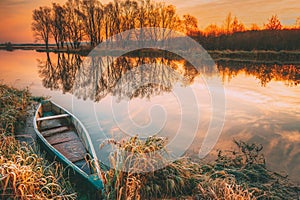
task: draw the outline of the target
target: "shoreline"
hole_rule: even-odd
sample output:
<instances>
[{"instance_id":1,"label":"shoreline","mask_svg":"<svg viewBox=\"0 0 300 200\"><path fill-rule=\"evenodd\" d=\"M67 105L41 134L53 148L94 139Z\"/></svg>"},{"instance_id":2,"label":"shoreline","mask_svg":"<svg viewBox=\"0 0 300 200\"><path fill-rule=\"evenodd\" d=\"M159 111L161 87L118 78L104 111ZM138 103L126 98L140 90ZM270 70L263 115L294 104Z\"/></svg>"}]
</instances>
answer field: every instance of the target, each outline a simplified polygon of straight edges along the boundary
<instances>
[{"instance_id":1,"label":"shoreline","mask_svg":"<svg viewBox=\"0 0 300 200\"><path fill-rule=\"evenodd\" d=\"M215 62L223 61L228 62L232 61L235 62L245 62L267 64L300 64L300 50L282 50L278 51L268 50L253 50L249 51L233 50L207 50L207 52ZM87 56L93 48L82 47L78 49L59 49L51 47L48 50L40 45L33 46L33 45L18 45L13 47L9 50L4 47L5 46L0 46L0 50L12 52L16 50L26 50L24 51L32 50L41 53L53 53L57 54L62 53L73 54L77 54L81 56ZM126 56L130 56L134 57L138 56L151 57L161 57L162 55L176 59L180 59L181 57L175 54L161 50L148 48L150 49L146 49L138 50L134 52L126 53ZM119 55L124 50L118 49L113 49L108 51L106 50L98 50L101 55L108 56L114 56Z\"/></svg>"},{"instance_id":2,"label":"shoreline","mask_svg":"<svg viewBox=\"0 0 300 200\"><path fill-rule=\"evenodd\" d=\"M27 43L29 44L12 44L12 45L8 47L4 44L0 44L0 50L6 51L23 50L34 50L38 52L47 52L68 53L77 53L81 54L92 51L95 47L91 47L87 45L81 46L80 47L75 49L71 48L62 48L58 49L55 44L50 44L47 50L44 44L33 44ZM234 54L232 53L246 54L250 53L261 54L271 53L276 54L296 54L294 55L300 54L300 49L294 50L283 49L279 50L273 50L261 49L255 50L257 49L249 50L238 50L226 49L222 50L218 49L205 49L208 53L221 54ZM113 52L122 51L123 49L114 48L114 49L109 50L109 52ZM149 50L144 48L140 51L147 52ZM155 49L151 49L151 51L158 51Z\"/></svg>"}]
</instances>

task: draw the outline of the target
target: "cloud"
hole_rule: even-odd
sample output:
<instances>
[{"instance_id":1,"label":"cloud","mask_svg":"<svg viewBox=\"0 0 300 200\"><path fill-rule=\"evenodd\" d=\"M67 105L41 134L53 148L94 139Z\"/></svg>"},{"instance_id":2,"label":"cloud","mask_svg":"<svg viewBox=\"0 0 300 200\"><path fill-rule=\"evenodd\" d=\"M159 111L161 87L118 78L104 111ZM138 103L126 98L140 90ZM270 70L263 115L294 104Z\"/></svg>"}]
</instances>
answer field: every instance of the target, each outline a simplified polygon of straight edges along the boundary
<instances>
[{"instance_id":1,"label":"cloud","mask_svg":"<svg viewBox=\"0 0 300 200\"><path fill-rule=\"evenodd\" d=\"M17 6L21 6L32 3L32 1L28 0L1 0L0 2L1 8L2 6L6 7Z\"/></svg>"}]
</instances>

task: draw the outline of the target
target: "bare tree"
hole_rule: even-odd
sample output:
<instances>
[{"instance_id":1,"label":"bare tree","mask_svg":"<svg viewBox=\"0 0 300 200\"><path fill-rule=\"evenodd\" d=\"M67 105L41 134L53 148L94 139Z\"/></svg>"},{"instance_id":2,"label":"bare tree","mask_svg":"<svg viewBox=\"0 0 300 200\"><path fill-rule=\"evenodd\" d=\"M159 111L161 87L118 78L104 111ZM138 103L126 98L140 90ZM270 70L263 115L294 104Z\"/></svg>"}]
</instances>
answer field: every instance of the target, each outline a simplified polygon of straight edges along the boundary
<instances>
[{"instance_id":1,"label":"bare tree","mask_svg":"<svg viewBox=\"0 0 300 200\"><path fill-rule=\"evenodd\" d=\"M231 32L241 32L245 30L245 28L244 24L239 21L236 16L235 16L231 25L230 24L231 30Z\"/></svg>"},{"instance_id":2,"label":"bare tree","mask_svg":"<svg viewBox=\"0 0 300 200\"><path fill-rule=\"evenodd\" d=\"M105 39L107 40L111 35L111 27L113 23L112 22L112 15L113 9L113 4L111 2L107 4L104 8L104 25L105 23L104 28Z\"/></svg>"},{"instance_id":3,"label":"bare tree","mask_svg":"<svg viewBox=\"0 0 300 200\"><path fill-rule=\"evenodd\" d=\"M85 32L90 42L91 46L95 46L97 44L98 36L97 32L99 31L98 27L99 21L98 21L101 10L98 8L100 8L100 4L99 1L95 0L82 0L81 2L81 6L80 15L84 24Z\"/></svg>"},{"instance_id":4,"label":"bare tree","mask_svg":"<svg viewBox=\"0 0 300 200\"><path fill-rule=\"evenodd\" d=\"M125 0L127 1L122 2L121 7L123 8L122 11L122 29L123 31L132 29L136 27L136 19L135 19L138 14L138 5L136 1L129 0Z\"/></svg>"},{"instance_id":5,"label":"bare tree","mask_svg":"<svg viewBox=\"0 0 300 200\"><path fill-rule=\"evenodd\" d=\"M99 2L98 6L96 8L95 18L96 22L95 24L96 26L95 30L96 34L96 42L98 45L101 41L102 43L103 38L101 34L102 34L102 31L101 31L103 23L103 16L104 14L103 5Z\"/></svg>"},{"instance_id":6,"label":"bare tree","mask_svg":"<svg viewBox=\"0 0 300 200\"><path fill-rule=\"evenodd\" d=\"M231 12L229 12L224 22L224 30L227 35L230 34L231 34L231 28L232 20L232 16Z\"/></svg>"},{"instance_id":7,"label":"bare tree","mask_svg":"<svg viewBox=\"0 0 300 200\"><path fill-rule=\"evenodd\" d=\"M66 12L66 18L67 24L66 28L67 36L69 42L73 48L78 48L83 38L84 30L83 25L82 18L80 10L80 0L68 0L64 6L64 8Z\"/></svg>"},{"instance_id":8,"label":"bare tree","mask_svg":"<svg viewBox=\"0 0 300 200\"><path fill-rule=\"evenodd\" d=\"M33 12L33 16L32 29L33 30L36 41L44 40L46 47L48 50L49 42L51 27L51 21L49 17L51 12L51 9L48 7L39 7L39 8L34 10Z\"/></svg>"},{"instance_id":9,"label":"bare tree","mask_svg":"<svg viewBox=\"0 0 300 200\"><path fill-rule=\"evenodd\" d=\"M184 28L183 26L184 32L188 35L192 35L198 32L199 32L198 25L198 21L195 17L188 14L189 15L183 15L183 23L182 21Z\"/></svg>"},{"instance_id":10,"label":"bare tree","mask_svg":"<svg viewBox=\"0 0 300 200\"><path fill-rule=\"evenodd\" d=\"M277 15L274 15L269 19L267 24L265 24L265 29L270 30L280 30L282 29L282 25Z\"/></svg>"},{"instance_id":11,"label":"bare tree","mask_svg":"<svg viewBox=\"0 0 300 200\"><path fill-rule=\"evenodd\" d=\"M300 29L300 15L296 20L296 28Z\"/></svg>"},{"instance_id":12,"label":"bare tree","mask_svg":"<svg viewBox=\"0 0 300 200\"><path fill-rule=\"evenodd\" d=\"M211 24L205 28L204 32L206 36L210 36L215 37L219 36L221 33L221 28L220 28L215 24Z\"/></svg>"},{"instance_id":13,"label":"bare tree","mask_svg":"<svg viewBox=\"0 0 300 200\"><path fill-rule=\"evenodd\" d=\"M250 30L255 31L260 30L260 27L256 24L255 23L251 25Z\"/></svg>"},{"instance_id":14,"label":"bare tree","mask_svg":"<svg viewBox=\"0 0 300 200\"><path fill-rule=\"evenodd\" d=\"M189 34L196 33L198 30L196 18L190 15L185 15L183 20L177 15L175 7L171 5L167 5L163 3L158 3L152 0L115 0L106 4L102 5L99 0L67 0L63 6L56 3L52 3L52 9L44 7L34 11L34 15L33 30L37 39L44 40L48 47L49 37L53 35L57 48L64 47L65 43L68 49L70 44L72 48L79 48L81 42L85 40L90 42L91 47L99 44L103 39L107 39L123 31L135 28L154 27L159 27L174 30L181 30L180 28L185 27L184 31ZM159 35L164 39L168 38L170 32L164 30L161 34L156 28L145 34L142 28L141 31L135 35L130 35L127 39L138 39L146 36L156 40ZM117 41L125 38L116 38Z\"/></svg>"},{"instance_id":15,"label":"bare tree","mask_svg":"<svg viewBox=\"0 0 300 200\"><path fill-rule=\"evenodd\" d=\"M66 21L65 20L65 11L61 5L54 3L52 4L51 23L51 32L54 39L56 43L58 49L59 49L61 45L62 49L64 46L64 42L66 37L65 32Z\"/></svg>"}]
</instances>

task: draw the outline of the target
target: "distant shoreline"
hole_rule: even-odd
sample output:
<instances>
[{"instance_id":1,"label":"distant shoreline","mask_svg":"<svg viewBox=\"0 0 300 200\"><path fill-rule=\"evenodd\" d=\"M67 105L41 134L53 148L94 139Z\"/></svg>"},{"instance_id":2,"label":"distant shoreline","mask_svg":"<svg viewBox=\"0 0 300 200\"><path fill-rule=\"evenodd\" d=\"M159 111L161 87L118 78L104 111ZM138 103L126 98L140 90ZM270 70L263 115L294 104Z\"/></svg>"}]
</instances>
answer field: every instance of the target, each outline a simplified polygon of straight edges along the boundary
<instances>
[{"instance_id":1,"label":"distant shoreline","mask_svg":"<svg viewBox=\"0 0 300 200\"><path fill-rule=\"evenodd\" d=\"M208 52L212 58L216 61L235 61L239 62L243 61L263 63L273 63L286 64L284 63L293 64L300 64L300 50L282 50L278 51L270 50L253 50L249 51L235 50L208 50ZM0 44L0 50L12 51L19 50L33 50L37 52L61 53L78 54L83 56L87 56L93 48L86 46L84 46L78 49L66 49L68 48L61 49L57 49L54 44L49 45L49 49L47 50L44 44L33 44L27 43L29 44L12 44L8 50L5 44ZM133 53L131 56L149 56L150 54L155 57L159 55L159 50L153 49L144 49L140 50L138 54ZM111 56L119 54L120 50L118 49L113 49L109 51L102 51L103 55L111 55Z\"/></svg>"}]
</instances>

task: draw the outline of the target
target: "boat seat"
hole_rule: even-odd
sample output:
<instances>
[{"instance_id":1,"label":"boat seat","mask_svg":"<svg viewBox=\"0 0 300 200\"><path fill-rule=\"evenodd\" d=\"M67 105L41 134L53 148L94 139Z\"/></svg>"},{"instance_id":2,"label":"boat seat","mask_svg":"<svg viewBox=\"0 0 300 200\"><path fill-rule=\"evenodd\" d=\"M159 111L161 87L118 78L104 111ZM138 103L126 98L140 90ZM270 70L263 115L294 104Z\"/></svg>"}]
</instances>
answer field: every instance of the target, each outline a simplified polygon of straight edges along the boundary
<instances>
[{"instance_id":1,"label":"boat seat","mask_svg":"<svg viewBox=\"0 0 300 200\"><path fill-rule=\"evenodd\" d=\"M70 130L70 127L66 126L61 126L59 127L58 127L50 129L43 131L41 131L41 134L45 137L49 137L56 134L64 132Z\"/></svg>"},{"instance_id":2,"label":"boat seat","mask_svg":"<svg viewBox=\"0 0 300 200\"><path fill-rule=\"evenodd\" d=\"M67 114L59 114L61 115L57 115L42 117L37 119L37 121L51 120L61 118L69 117L71 115Z\"/></svg>"}]
</instances>

